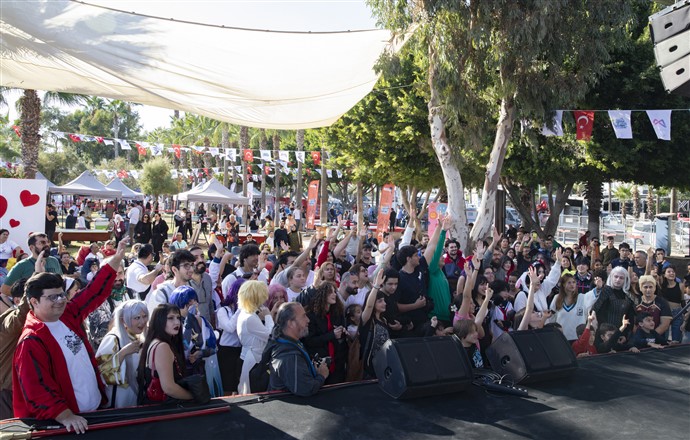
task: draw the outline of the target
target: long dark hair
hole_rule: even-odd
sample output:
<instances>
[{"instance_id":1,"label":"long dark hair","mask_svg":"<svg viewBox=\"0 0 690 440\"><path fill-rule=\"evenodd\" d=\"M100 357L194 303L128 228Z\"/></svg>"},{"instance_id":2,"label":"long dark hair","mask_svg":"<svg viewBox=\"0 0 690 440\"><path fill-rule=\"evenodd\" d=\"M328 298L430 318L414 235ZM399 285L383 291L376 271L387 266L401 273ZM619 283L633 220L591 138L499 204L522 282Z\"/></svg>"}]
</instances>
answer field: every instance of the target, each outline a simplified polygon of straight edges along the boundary
<instances>
[{"instance_id":1,"label":"long dark hair","mask_svg":"<svg viewBox=\"0 0 690 440\"><path fill-rule=\"evenodd\" d=\"M183 371L185 363L183 342L182 337L182 332L183 320L180 321L180 331L176 336L171 336L166 333L165 329L167 322L167 316L171 311L180 315L180 310L177 306L166 303L161 303L153 311L144 343L142 349L139 364L137 369L139 378L144 378L144 372L146 367L148 355L148 351L155 338L169 345L177 361L181 371Z\"/></svg>"},{"instance_id":2,"label":"long dark hair","mask_svg":"<svg viewBox=\"0 0 690 440\"><path fill-rule=\"evenodd\" d=\"M336 318L340 319L344 317L344 307L337 294L337 288L335 284L331 282L323 282L320 286L316 288L315 293L307 308L311 312L318 316L325 317L329 311L333 320ZM329 310L327 300L330 293L336 292L336 303L331 305Z\"/></svg>"}]
</instances>

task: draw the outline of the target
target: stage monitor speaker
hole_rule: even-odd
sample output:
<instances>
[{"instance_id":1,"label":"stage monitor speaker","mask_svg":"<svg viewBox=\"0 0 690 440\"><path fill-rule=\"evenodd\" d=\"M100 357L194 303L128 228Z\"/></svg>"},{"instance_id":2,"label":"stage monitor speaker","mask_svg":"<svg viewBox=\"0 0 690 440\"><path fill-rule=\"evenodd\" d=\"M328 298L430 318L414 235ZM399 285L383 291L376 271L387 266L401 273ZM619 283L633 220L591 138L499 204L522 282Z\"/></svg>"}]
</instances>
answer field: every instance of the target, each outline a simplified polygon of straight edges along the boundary
<instances>
[{"instance_id":1,"label":"stage monitor speaker","mask_svg":"<svg viewBox=\"0 0 690 440\"><path fill-rule=\"evenodd\" d=\"M553 328L544 328L544 329L521 331L501 334L487 349L487 356L493 370L502 375L509 375L515 383L525 383L543 381L562 378L569 376L577 369L577 361L573 350L560 330Z\"/></svg>"},{"instance_id":2,"label":"stage monitor speaker","mask_svg":"<svg viewBox=\"0 0 690 440\"><path fill-rule=\"evenodd\" d=\"M466 352L459 340L453 336L441 337L409 338L387 341L373 360L374 369L380 385L384 392L397 399L405 399L465 391L471 384L473 379L472 368Z\"/></svg>"},{"instance_id":3,"label":"stage monitor speaker","mask_svg":"<svg viewBox=\"0 0 690 440\"><path fill-rule=\"evenodd\" d=\"M650 32L653 44L656 44L684 31L690 29L690 0L676 3L649 17L650 23Z\"/></svg>"}]
</instances>

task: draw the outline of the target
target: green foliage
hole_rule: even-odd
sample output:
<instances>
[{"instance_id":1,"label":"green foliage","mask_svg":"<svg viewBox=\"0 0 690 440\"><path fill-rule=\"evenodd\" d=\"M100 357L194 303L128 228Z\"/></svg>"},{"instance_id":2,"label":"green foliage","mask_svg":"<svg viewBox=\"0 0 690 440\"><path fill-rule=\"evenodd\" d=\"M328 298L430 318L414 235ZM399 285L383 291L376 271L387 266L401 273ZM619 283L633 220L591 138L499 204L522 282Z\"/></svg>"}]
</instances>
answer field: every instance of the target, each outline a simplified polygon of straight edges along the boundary
<instances>
[{"instance_id":1,"label":"green foliage","mask_svg":"<svg viewBox=\"0 0 690 440\"><path fill-rule=\"evenodd\" d=\"M73 149L63 149L62 151L54 152L49 152L43 151L39 153L38 170L49 180L57 185L62 185L67 183L78 176L84 171L93 167L89 164L84 162L80 156Z\"/></svg>"},{"instance_id":2,"label":"green foliage","mask_svg":"<svg viewBox=\"0 0 690 440\"><path fill-rule=\"evenodd\" d=\"M179 192L179 188L177 182L171 178L171 170L169 161L162 157L156 157L145 163L143 168L143 172L139 180L142 192L155 196L167 194L175 194Z\"/></svg>"}]
</instances>

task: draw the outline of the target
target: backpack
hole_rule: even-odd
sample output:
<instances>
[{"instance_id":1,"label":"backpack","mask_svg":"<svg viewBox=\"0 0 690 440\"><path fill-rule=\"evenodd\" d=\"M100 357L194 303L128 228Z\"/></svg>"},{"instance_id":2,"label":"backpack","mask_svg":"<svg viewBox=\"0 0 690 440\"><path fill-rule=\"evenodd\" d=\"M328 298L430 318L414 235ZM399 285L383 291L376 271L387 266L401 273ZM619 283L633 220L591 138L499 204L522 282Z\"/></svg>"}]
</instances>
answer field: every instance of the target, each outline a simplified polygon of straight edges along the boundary
<instances>
[{"instance_id":1,"label":"backpack","mask_svg":"<svg viewBox=\"0 0 690 440\"><path fill-rule=\"evenodd\" d=\"M249 373L249 381L250 389L252 393L268 391L270 379L271 369L272 351L275 344L270 342L269 342L263 351L261 360L256 364L252 368Z\"/></svg>"}]
</instances>

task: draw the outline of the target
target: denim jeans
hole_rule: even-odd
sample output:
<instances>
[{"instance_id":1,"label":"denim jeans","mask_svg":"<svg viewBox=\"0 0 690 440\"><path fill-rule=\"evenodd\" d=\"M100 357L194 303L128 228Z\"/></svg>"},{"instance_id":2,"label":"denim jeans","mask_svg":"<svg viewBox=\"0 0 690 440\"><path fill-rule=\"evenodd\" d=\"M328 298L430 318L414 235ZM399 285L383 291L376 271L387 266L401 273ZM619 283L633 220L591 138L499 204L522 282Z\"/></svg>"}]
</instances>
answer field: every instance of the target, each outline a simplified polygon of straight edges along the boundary
<instances>
[{"instance_id":1,"label":"denim jeans","mask_svg":"<svg viewBox=\"0 0 690 440\"><path fill-rule=\"evenodd\" d=\"M682 325L684 324L684 320L682 316L672 321L670 329L671 333L671 338L673 341L682 342L683 338L683 333L681 329ZM680 308L675 308L671 310L673 318L683 309L679 307Z\"/></svg>"}]
</instances>

